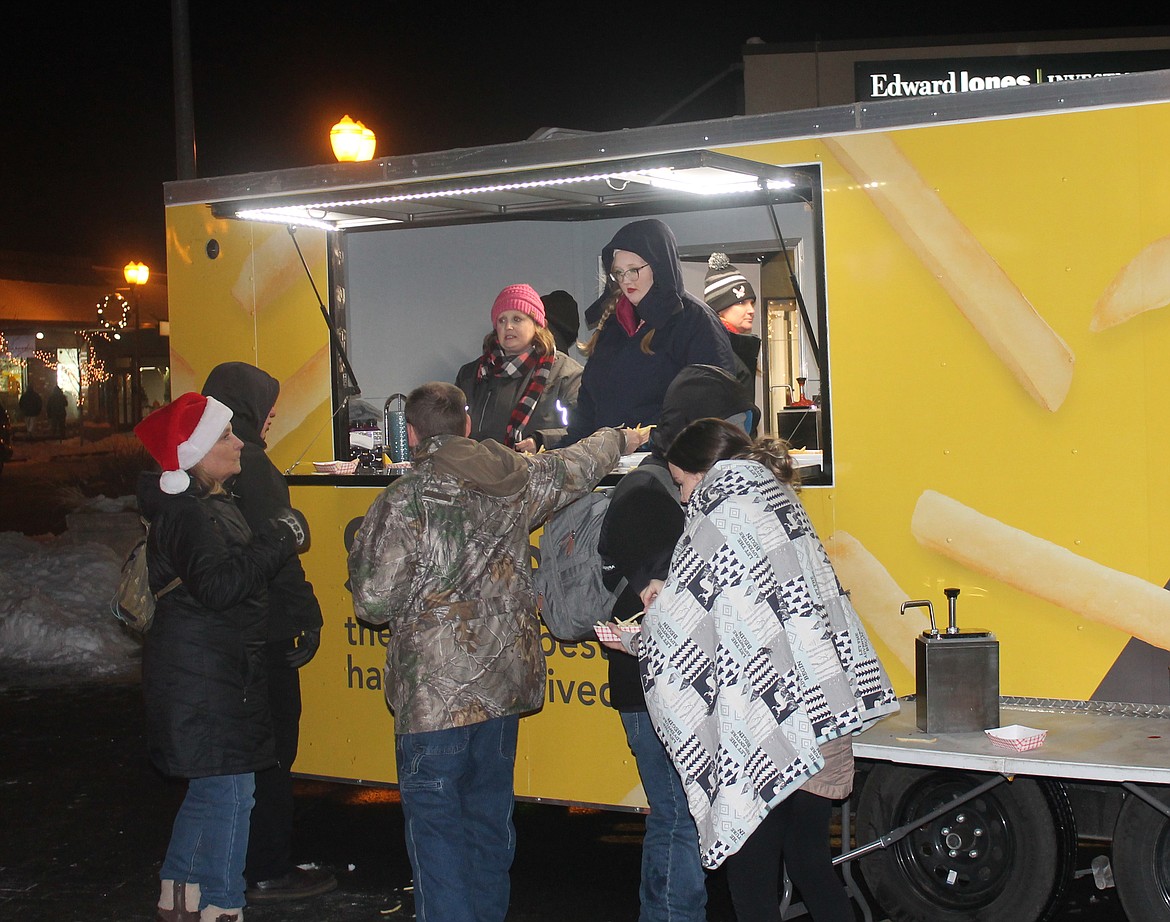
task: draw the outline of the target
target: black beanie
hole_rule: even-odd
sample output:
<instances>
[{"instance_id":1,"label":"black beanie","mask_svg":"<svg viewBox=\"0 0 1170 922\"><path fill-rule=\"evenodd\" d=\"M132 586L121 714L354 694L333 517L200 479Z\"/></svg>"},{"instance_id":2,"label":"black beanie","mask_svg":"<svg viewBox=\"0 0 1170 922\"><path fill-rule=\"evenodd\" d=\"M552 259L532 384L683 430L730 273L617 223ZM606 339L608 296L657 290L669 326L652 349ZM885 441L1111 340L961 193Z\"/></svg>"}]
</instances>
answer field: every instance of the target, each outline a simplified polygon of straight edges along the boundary
<instances>
[{"instance_id":1,"label":"black beanie","mask_svg":"<svg viewBox=\"0 0 1170 922\"><path fill-rule=\"evenodd\" d=\"M567 353L569 349L577 340L580 322L577 302L567 291L557 290L540 297L545 309L547 326L553 334L559 351Z\"/></svg>"},{"instance_id":2,"label":"black beanie","mask_svg":"<svg viewBox=\"0 0 1170 922\"><path fill-rule=\"evenodd\" d=\"M719 252L711 254L708 263L709 268L705 280L704 298L707 304L715 311L719 313L743 301L756 300L756 294L750 282L735 266L731 265L726 254Z\"/></svg>"},{"instance_id":3,"label":"black beanie","mask_svg":"<svg viewBox=\"0 0 1170 922\"><path fill-rule=\"evenodd\" d=\"M656 455L663 456L674 438L695 420L709 417L727 419L747 411L750 415L747 428L753 437L762 415L736 378L720 367L708 365L691 365L683 368L672 381L665 394L659 420L652 434L651 449Z\"/></svg>"}]
</instances>

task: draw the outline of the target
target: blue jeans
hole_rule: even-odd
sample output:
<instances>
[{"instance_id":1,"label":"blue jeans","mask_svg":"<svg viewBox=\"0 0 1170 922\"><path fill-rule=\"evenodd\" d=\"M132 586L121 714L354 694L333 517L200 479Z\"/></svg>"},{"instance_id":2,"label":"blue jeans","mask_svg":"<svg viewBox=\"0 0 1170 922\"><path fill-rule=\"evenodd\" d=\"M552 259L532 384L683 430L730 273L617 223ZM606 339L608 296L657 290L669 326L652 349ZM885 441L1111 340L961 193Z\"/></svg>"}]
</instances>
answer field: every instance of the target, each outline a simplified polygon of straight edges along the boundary
<instances>
[{"instance_id":1,"label":"blue jeans","mask_svg":"<svg viewBox=\"0 0 1170 922\"><path fill-rule=\"evenodd\" d=\"M201 892L201 908L211 905L226 909L244 907L244 866L248 843L250 814L254 801L254 774L247 773L190 779L186 795L177 814L167 852L160 873L160 879L199 883Z\"/></svg>"},{"instance_id":2,"label":"blue jeans","mask_svg":"<svg viewBox=\"0 0 1170 922\"><path fill-rule=\"evenodd\" d=\"M703 922L706 918L706 877L701 864L697 831L689 810L681 780L653 727L647 712L620 712L630 749L633 753L650 809L646 818L642 854L639 922Z\"/></svg>"},{"instance_id":3,"label":"blue jeans","mask_svg":"<svg viewBox=\"0 0 1170 922\"><path fill-rule=\"evenodd\" d=\"M413 870L416 922L503 922L507 913L510 891L509 872L516 848L512 818L514 799L513 783L519 716L508 716L464 727L430 732L398 735L396 739L396 757L408 853Z\"/></svg>"}]
</instances>

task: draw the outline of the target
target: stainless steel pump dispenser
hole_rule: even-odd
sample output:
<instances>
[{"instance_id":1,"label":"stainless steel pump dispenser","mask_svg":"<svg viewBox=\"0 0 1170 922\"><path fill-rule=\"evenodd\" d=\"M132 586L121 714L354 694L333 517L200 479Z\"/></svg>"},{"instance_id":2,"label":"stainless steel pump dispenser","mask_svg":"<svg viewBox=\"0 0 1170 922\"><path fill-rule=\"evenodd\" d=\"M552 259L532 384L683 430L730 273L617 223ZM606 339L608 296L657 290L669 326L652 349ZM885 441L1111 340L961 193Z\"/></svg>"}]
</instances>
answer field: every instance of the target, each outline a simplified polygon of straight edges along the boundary
<instances>
[{"instance_id":1,"label":"stainless steel pump dispenser","mask_svg":"<svg viewBox=\"0 0 1170 922\"><path fill-rule=\"evenodd\" d=\"M999 644L992 632L980 630L960 630L957 625L956 606L959 588L946 588L944 593L948 600L949 620L945 633L940 633L936 625L932 603L928 600L907 601L902 604L901 611L916 607L927 607L931 627L915 639L917 727L922 731L936 733L979 731L999 726Z\"/></svg>"}]
</instances>

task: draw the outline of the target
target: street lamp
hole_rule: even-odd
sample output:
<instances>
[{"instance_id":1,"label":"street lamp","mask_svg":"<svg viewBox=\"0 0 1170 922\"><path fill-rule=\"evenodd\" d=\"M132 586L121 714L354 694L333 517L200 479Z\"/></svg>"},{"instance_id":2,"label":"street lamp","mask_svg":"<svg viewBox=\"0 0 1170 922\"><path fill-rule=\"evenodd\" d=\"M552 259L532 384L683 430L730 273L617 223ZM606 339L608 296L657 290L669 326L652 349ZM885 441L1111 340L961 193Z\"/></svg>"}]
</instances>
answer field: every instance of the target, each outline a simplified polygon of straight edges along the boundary
<instances>
[{"instance_id":1,"label":"street lamp","mask_svg":"<svg viewBox=\"0 0 1170 922\"><path fill-rule=\"evenodd\" d=\"M132 424L136 424L141 418L142 397L141 392L139 342L141 326L140 321L140 301L139 290L149 279L149 269L144 263L131 261L124 268L124 278L132 287L134 310L134 339L132 347L132 407L130 416Z\"/></svg>"},{"instance_id":2,"label":"street lamp","mask_svg":"<svg viewBox=\"0 0 1170 922\"><path fill-rule=\"evenodd\" d=\"M149 269L144 263L131 261L124 268L124 276L127 282L134 285L142 285L146 283L149 277Z\"/></svg>"},{"instance_id":3,"label":"street lamp","mask_svg":"<svg viewBox=\"0 0 1170 922\"><path fill-rule=\"evenodd\" d=\"M330 129L330 140L336 160L344 162L368 161L372 159L376 148L376 137L373 131L365 126L361 121L354 121L347 114Z\"/></svg>"}]
</instances>

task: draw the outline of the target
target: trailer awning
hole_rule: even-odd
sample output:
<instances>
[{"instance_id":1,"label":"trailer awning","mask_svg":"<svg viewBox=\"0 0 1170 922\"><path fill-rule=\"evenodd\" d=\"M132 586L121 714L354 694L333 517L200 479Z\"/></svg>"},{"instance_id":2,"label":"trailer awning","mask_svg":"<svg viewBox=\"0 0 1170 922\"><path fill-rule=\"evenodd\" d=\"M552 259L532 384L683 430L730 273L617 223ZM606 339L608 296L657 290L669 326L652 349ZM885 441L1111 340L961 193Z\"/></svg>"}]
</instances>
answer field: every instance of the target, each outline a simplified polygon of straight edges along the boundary
<instances>
[{"instance_id":1,"label":"trailer awning","mask_svg":"<svg viewBox=\"0 0 1170 922\"><path fill-rule=\"evenodd\" d=\"M690 151L528 168L499 168L455 176L382 179L336 188L278 192L211 203L215 216L337 230L396 225L415 226L513 219L572 220L618 215L625 211L662 212L753 204L757 202L812 202L814 175L792 168L783 168L705 150Z\"/></svg>"},{"instance_id":2,"label":"trailer awning","mask_svg":"<svg viewBox=\"0 0 1170 922\"><path fill-rule=\"evenodd\" d=\"M338 163L165 183L165 205L209 205L216 216L313 225L332 230L377 226L389 227L463 223L514 218L583 219L629 210L647 214L772 202L806 202L816 198L816 169L782 168L713 151L867 131L1119 105L1141 105L1166 99L1166 71L1107 78L936 98L916 98L594 133L549 128L526 140L506 144L388 157L364 163Z\"/></svg>"}]
</instances>

